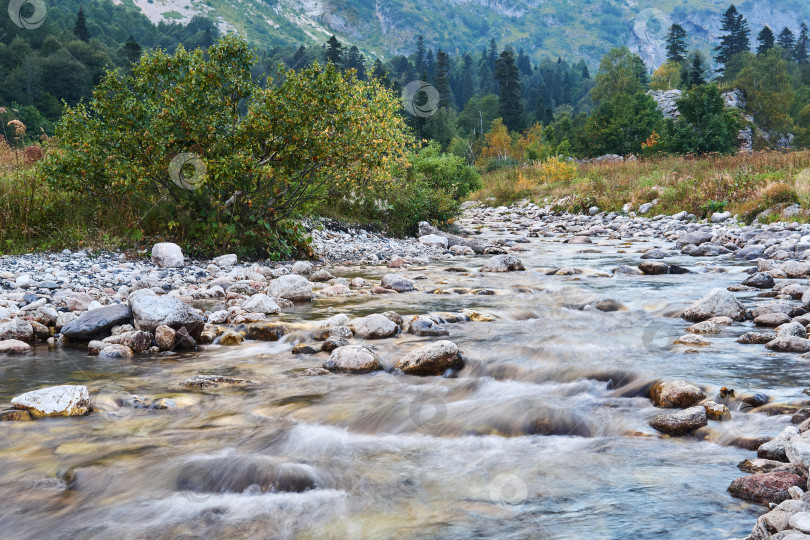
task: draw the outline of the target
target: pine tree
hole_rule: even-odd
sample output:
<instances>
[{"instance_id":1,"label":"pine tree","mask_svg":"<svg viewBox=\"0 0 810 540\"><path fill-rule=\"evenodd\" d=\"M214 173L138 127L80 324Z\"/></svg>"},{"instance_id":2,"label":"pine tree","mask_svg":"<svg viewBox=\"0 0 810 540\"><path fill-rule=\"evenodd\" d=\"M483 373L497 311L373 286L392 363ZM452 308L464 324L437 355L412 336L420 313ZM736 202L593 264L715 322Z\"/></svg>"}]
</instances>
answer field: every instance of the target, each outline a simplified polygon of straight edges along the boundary
<instances>
[{"instance_id":1,"label":"pine tree","mask_svg":"<svg viewBox=\"0 0 810 540\"><path fill-rule=\"evenodd\" d=\"M737 10L733 3L724 14L722 20L722 31L726 33L720 37L720 45L714 49L717 54L715 58L720 66L718 71L725 74L726 67L732 57L740 53L750 50L750 30L747 22L743 16Z\"/></svg>"},{"instance_id":2,"label":"pine tree","mask_svg":"<svg viewBox=\"0 0 810 540\"><path fill-rule=\"evenodd\" d=\"M81 6L77 15L73 32L80 40L87 42L89 41L90 37L86 22L86 17Z\"/></svg>"},{"instance_id":3,"label":"pine tree","mask_svg":"<svg viewBox=\"0 0 810 540\"><path fill-rule=\"evenodd\" d=\"M692 58L691 67L689 71L689 87L701 86L706 83L704 55L698 51L694 53Z\"/></svg>"},{"instance_id":4,"label":"pine tree","mask_svg":"<svg viewBox=\"0 0 810 540\"><path fill-rule=\"evenodd\" d=\"M327 42L326 60L337 67L342 67L343 63L343 47L335 35L332 35Z\"/></svg>"},{"instance_id":5,"label":"pine tree","mask_svg":"<svg viewBox=\"0 0 810 540\"><path fill-rule=\"evenodd\" d=\"M757 54L764 54L775 45L775 37L773 32L770 27L766 25L758 35L756 40L760 43L757 48Z\"/></svg>"},{"instance_id":6,"label":"pine tree","mask_svg":"<svg viewBox=\"0 0 810 540\"><path fill-rule=\"evenodd\" d=\"M426 81L433 81L436 71L433 49L429 49L425 59L425 68L424 70L427 76Z\"/></svg>"},{"instance_id":7,"label":"pine tree","mask_svg":"<svg viewBox=\"0 0 810 540\"><path fill-rule=\"evenodd\" d=\"M784 51L786 58L790 58L792 59L795 52L795 46L796 42L795 35L787 26L780 33L776 40L776 42Z\"/></svg>"},{"instance_id":8,"label":"pine tree","mask_svg":"<svg viewBox=\"0 0 810 540\"><path fill-rule=\"evenodd\" d=\"M496 61L498 60L497 44L493 37L490 42L490 45L488 57L488 62L490 71L494 73Z\"/></svg>"},{"instance_id":9,"label":"pine tree","mask_svg":"<svg viewBox=\"0 0 810 540\"><path fill-rule=\"evenodd\" d=\"M122 47L122 55L127 61L128 65L133 65L139 61L142 53L142 49L139 43L135 40L133 36L130 34L127 40Z\"/></svg>"},{"instance_id":10,"label":"pine tree","mask_svg":"<svg viewBox=\"0 0 810 540\"><path fill-rule=\"evenodd\" d=\"M378 57L374 62L371 74L372 77L380 81L384 86L388 87L391 83L387 72L381 60Z\"/></svg>"},{"instance_id":11,"label":"pine tree","mask_svg":"<svg viewBox=\"0 0 810 540\"><path fill-rule=\"evenodd\" d=\"M805 23L801 23L799 36L796 42L794 53L794 58L797 63L802 64L807 63L809 54L808 47L808 27Z\"/></svg>"},{"instance_id":12,"label":"pine tree","mask_svg":"<svg viewBox=\"0 0 810 540\"><path fill-rule=\"evenodd\" d=\"M677 24L673 24L670 28L666 36L666 42L667 60L676 63L681 63L686 59L687 47L686 42L687 34L686 30L681 26Z\"/></svg>"},{"instance_id":13,"label":"pine tree","mask_svg":"<svg viewBox=\"0 0 810 540\"><path fill-rule=\"evenodd\" d=\"M426 67L426 51L424 41L424 37L420 35L417 37L417 41L416 50L414 58L414 68L417 73L421 73L425 71Z\"/></svg>"},{"instance_id":14,"label":"pine tree","mask_svg":"<svg viewBox=\"0 0 810 540\"><path fill-rule=\"evenodd\" d=\"M301 69L306 68L309 64L308 56L305 48L302 44L290 59L289 67L292 69Z\"/></svg>"},{"instance_id":15,"label":"pine tree","mask_svg":"<svg viewBox=\"0 0 810 540\"><path fill-rule=\"evenodd\" d=\"M449 108L452 99L450 86L448 77L450 69L450 58L448 54L441 50L436 53L436 70L433 85L439 93L440 98L439 107Z\"/></svg>"},{"instance_id":16,"label":"pine tree","mask_svg":"<svg viewBox=\"0 0 810 540\"><path fill-rule=\"evenodd\" d=\"M517 62L517 65L520 73L524 75L531 76L532 72L531 62L528 55L524 54L523 49L520 49Z\"/></svg>"},{"instance_id":17,"label":"pine tree","mask_svg":"<svg viewBox=\"0 0 810 540\"><path fill-rule=\"evenodd\" d=\"M496 91L493 75L493 71L489 66L487 50L483 48L481 60L479 66L479 75L480 91L482 95L485 95L497 92Z\"/></svg>"},{"instance_id":18,"label":"pine tree","mask_svg":"<svg viewBox=\"0 0 810 540\"><path fill-rule=\"evenodd\" d=\"M581 77L584 80L590 79L590 73L587 66L583 64L582 68Z\"/></svg>"},{"instance_id":19,"label":"pine tree","mask_svg":"<svg viewBox=\"0 0 810 540\"><path fill-rule=\"evenodd\" d=\"M519 131L521 128L521 122L523 113L521 100L520 99L521 89L518 69L515 63L514 52L508 48L502 52L496 63L495 76L499 84L500 92L499 109L499 113L504 123L509 130Z\"/></svg>"},{"instance_id":20,"label":"pine tree","mask_svg":"<svg viewBox=\"0 0 810 540\"><path fill-rule=\"evenodd\" d=\"M346 69L355 69L358 79L365 80L366 76L365 57L354 44L350 49L346 57L345 66Z\"/></svg>"},{"instance_id":21,"label":"pine tree","mask_svg":"<svg viewBox=\"0 0 810 540\"><path fill-rule=\"evenodd\" d=\"M475 82L473 70L473 63L472 58L469 54L465 54L463 58L462 75L460 90L458 97L458 107L460 111L475 94Z\"/></svg>"}]
</instances>

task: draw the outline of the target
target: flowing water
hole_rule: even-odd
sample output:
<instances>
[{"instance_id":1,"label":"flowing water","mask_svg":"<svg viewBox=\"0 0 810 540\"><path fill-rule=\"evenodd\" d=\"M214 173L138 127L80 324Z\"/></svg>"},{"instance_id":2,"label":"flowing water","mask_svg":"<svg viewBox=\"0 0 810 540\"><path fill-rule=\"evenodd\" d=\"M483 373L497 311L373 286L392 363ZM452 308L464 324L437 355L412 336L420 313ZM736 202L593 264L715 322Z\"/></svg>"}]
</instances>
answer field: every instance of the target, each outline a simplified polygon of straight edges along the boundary
<instances>
[{"instance_id":1,"label":"flowing water","mask_svg":"<svg viewBox=\"0 0 810 540\"><path fill-rule=\"evenodd\" d=\"M83 349L50 350L39 346L33 356L4 358L0 364L0 405L26 390L54 384L85 383L98 400L132 392L146 398L170 397L176 406L168 410L145 410L114 406L86 417L0 424L0 538L25 538L719 538L747 535L762 508L731 498L724 490L740 474L736 464L754 453L729 444L736 437L776 434L789 419L739 413L732 422L709 424L716 435L707 439L661 438L646 424L657 412L645 395L653 379L681 378L709 387L713 396L721 386L767 393L778 401L800 401L810 379L801 359L735 343L743 327L728 328L699 354L671 344L689 324L670 315L714 288L741 282L743 266L714 267L688 258L672 260L696 270L697 274L610 278L611 267L638 264L638 250L653 244L642 242L601 247L569 245L548 238L532 240L519 255L529 272L485 275L445 271L451 262L403 271L406 276L424 275L417 293L319 300L281 315L290 330L280 343L250 342L235 348L211 346L198 353L113 361L86 356ZM462 350L468 366L456 376L419 378L394 374L302 376L303 369L320 366L326 356L293 356L290 348L321 320L337 312L355 316L391 310L404 314L455 312L468 308L496 315L496 322L449 323L450 337ZM193 392L180 389L178 382L196 373L239 376L257 383L249 388ZM434 339L405 335L373 343L389 368L408 351ZM604 298L620 301L626 308L614 313L576 307ZM582 276L548 276L534 269L566 266L588 269ZM342 275L378 280L386 269L347 269ZM484 257L451 264L480 269ZM469 294L483 287L494 295ZM427 294L438 287L452 294ZM750 305L760 299L741 296ZM578 253L584 246L598 253Z\"/></svg>"}]
</instances>

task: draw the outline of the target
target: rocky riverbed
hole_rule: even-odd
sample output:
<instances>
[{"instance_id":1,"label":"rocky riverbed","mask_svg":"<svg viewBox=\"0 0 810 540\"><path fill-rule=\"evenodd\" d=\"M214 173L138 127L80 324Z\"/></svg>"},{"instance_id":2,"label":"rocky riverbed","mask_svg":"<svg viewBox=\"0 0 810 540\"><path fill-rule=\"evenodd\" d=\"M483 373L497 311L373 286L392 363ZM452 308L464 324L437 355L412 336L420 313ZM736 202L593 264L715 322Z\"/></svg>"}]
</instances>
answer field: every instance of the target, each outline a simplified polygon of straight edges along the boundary
<instances>
[{"instance_id":1,"label":"rocky riverbed","mask_svg":"<svg viewBox=\"0 0 810 540\"><path fill-rule=\"evenodd\" d=\"M806 495L810 457L810 378L805 371L810 352L810 227L793 223L746 227L729 220L701 224L688 215L641 217L612 214L572 215L526 203L511 208L467 207L454 235L423 225L419 239L396 240L344 226L312 231L318 260L281 263L240 261L232 254L205 261L188 260L174 243L157 244L147 258L131 260L119 253L64 252L0 258L0 430L0 491L10 503L0 514L10 537L39 537L55 529L91 537L249 536L272 526L273 536L440 537L743 537L753 538L810 538L810 495Z\"/></svg>"}]
</instances>

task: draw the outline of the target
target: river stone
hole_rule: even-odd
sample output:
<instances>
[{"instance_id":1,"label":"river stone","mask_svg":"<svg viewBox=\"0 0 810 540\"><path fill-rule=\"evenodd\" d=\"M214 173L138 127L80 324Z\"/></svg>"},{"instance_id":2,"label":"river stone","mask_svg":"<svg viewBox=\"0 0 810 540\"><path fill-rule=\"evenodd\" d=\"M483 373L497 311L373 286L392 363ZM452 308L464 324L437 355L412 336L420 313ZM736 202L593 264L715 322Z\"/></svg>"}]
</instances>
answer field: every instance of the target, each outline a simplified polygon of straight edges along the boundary
<instances>
[{"instance_id":1,"label":"river stone","mask_svg":"<svg viewBox=\"0 0 810 540\"><path fill-rule=\"evenodd\" d=\"M700 427L706 426L708 421L706 410L703 406L695 406L677 412L659 415L652 419L648 424L657 430L670 435L682 435L690 432Z\"/></svg>"},{"instance_id":2,"label":"river stone","mask_svg":"<svg viewBox=\"0 0 810 540\"><path fill-rule=\"evenodd\" d=\"M496 255L489 259L484 265L481 270L483 272L500 272L523 271L525 270L523 263L516 257L512 255Z\"/></svg>"},{"instance_id":3,"label":"river stone","mask_svg":"<svg viewBox=\"0 0 810 540\"><path fill-rule=\"evenodd\" d=\"M733 257L737 259L748 260L753 260L762 257L764 253L765 246L757 245L747 245L734 253Z\"/></svg>"},{"instance_id":4,"label":"river stone","mask_svg":"<svg viewBox=\"0 0 810 540\"><path fill-rule=\"evenodd\" d=\"M730 411L726 405L717 403L713 401L710 401L703 404L703 405L706 410L708 420L723 421L731 419L731 415Z\"/></svg>"},{"instance_id":5,"label":"river stone","mask_svg":"<svg viewBox=\"0 0 810 540\"><path fill-rule=\"evenodd\" d=\"M399 326L382 314L373 314L368 316L356 319L352 323L352 329L356 337L363 339L378 339L387 338L396 335L399 331Z\"/></svg>"},{"instance_id":6,"label":"river stone","mask_svg":"<svg viewBox=\"0 0 810 540\"><path fill-rule=\"evenodd\" d=\"M150 290L144 289L131 294L129 299L136 328L145 331L154 333L157 327L161 325L166 325L176 330L185 327L192 338L198 340L206 322L203 317L195 312L193 308L173 296L159 296Z\"/></svg>"},{"instance_id":7,"label":"river stone","mask_svg":"<svg viewBox=\"0 0 810 540\"><path fill-rule=\"evenodd\" d=\"M738 468L744 472L755 473L763 473L772 471L780 468L785 467L785 463L779 461L757 458L749 458L739 463Z\"/></svg>"},{"instance_id":8,"label":"river stone","mask_svg":"<svg viewBox=\"0 0 810 540\"><path fill-rule=\"evenodd\" d=\"M285 492L298 493L326 486L322 473L310 465L282 462L270 457L253 455L232 455L224 457L209 458L192 461L179 470L176 480L176 489L205 493L275 493Z\"/></svg>"},{"instance_id":9,"label":"river stone","mask_svg":"<svg viewBox=\"0 0 810 540\"><path fill-rule=\"evenodd\" d=\"M728 291L721 288L716 288L711 291L684 311L683 318L693 322L699 322L719 316L727 316L738 321L745 319L745 307Z\"/></svg>"},{"instance_id":10,"label":"river stone","mask_svg":"<svg viewBox=\"0 0 810 540\"><path fill-rule=\"evenodd\" d=\"M0 341L0 354L23 354L31 351L31 347L29 344L19 340L13 339L9 339Z\"/></svg>"},{"instance_id":11,"label":"river stone","mask_svg":"<svg viewBox=\"0 0 810 540\"><path fill-rule=\"evenodd\" d=\"M711 344L709 340L698 335L690 333L680 337L675 342L675 344L693 346L707 346Z\"/></svg>"},{"instance_id":12,"label":"river stone","mask_svg":"<svg viewBox=\"0 0 810 540\"><path fill-rule=\"evenodd\" d=\"M765 313L755 318L753 322L756 326L772 327L776 327L791 321L791 318L787 315L783 313Z\"/></svg>"},{"instance_id":13,"label":"river stone","mask_svg":"<svg viewBox=\"0 0 810 540\"><path fill-rule=\"evenodd\" d=\"M790 439L799 433L798 427L792 426L788 426L778 435L769 441L760 445L757 451L758 458L777 461L785 463L789 462L786 452L786 448L789 443Z\"/></svg>"},{"instance_id":14,"label":"river stone","mask_svg":"<svg viewBox=\"0 0 810 540\"><path fill-rule=\"evenodd\" d=\"M440 375L449 369L461 369L464 365L457 346L451 341L443 340L423 346L409 353L397 362L395 368L400 370L407 374L424 376L431 375Z\"/></svg>"},{"instance_id":15,"label":"river stone","mask_svg":"<svg viewBox=\"0 0 810 540\"><path fill-rule=\"evenodd\" d=\"M745 344L766 344L771 341L772 341L777 337L775 333L770 333L748 332L741 335L737 340L738 343Z\"/></svg>"},{"instance_id":16,"label":"river stone","mask_svg":"<svg viewBox=\"0 0 810 540\"><path fill-rule=\"evenodd\" d=\"M348 326L336 326L338 327L323 328L316 331L313 335L313 339L317 341L324 341L332 337L347 339L351 339L354 335L353 330Z\"/></svg>"},{"instance_id":17,"label":"river stone","mask_svg":"<svg viewBox=\"0 0 810 540\"><path fill-rule=\"evenodd\" d=\"M689 332L695 334L719 334L720 330L719 326L710 320L707 320L702 322L694 324L686 329L688 333Z\"/></svg>"},{"instance_id":18,"label":"river stone","mask_svg":"<svg viewBox=\"0 0 810 540\"><path fill-rule=\"evenodd\" d=\"M280 340L285 335L285 330L283 326L273 323L264 321L266 322L257 322L249 325L247 329L247 335L248 339L262 341L268 341L272 342Z\"/></svg>"},{"instance_id":19,"label":"river stone","mask_svg":"<svg viewBox=\"0 0 810 540\"><path fill-rule=\"evenodd\" d=\"M400 293L409 292L415 290L413 282L402 276L395 274L386 274L381 281L381 288L393 290Z\"/></svg>"},{"instance_id":20,"label":"river stone","mask_svg":"<svg viewBox=\"0 0 810 540\"><path fill-rule=\"evenodd\" d=\"M335 349L346 346L349 344L347 340L342 338L336 337L330 337L323 342L321 346L321 351L332 353Z\"/></svg>"},{"instance_id":21,"label":"river stone","mask_svg":"<svg viewBox=\"0 0 810 540\"><path fill-rule=\"evenodd\" d=\"M440 247L444 249L448 249L449 240L445 237L433 234L429 234L418 237L419 243L423 245L436 247Z\"/></svg>"},{"instance_id":22,"label":"river stone","mask_svg":"<svg viewBox=\"0 0 810 540\"><path fill-rule=\"evenodd\" d=\"M312 272L314 268L312 264L306 261L298 261L293 264L291 271L293 274L304 275L308 275Z\"/></svg>"},{"instance_id":23,"label":"river stone","mask_svg":"<svg viewBox=\"0 0 810 540\"><path fill-rule=\"evenodd\" d=\"M268 287L267 294L274 298L280 298L296 302L307 302L311 301L313 296L311 283L305 278L296 274L288 274L275 279L271 281Z\"/></svg>"},{"instance_id":24,"label":"river stone","mask_svg":"<svg viewBox=\"0 0 810 540\"><path fill-rule=\"evenodd\" d=\"M15 318L8 322L0 324L0 341L5 340L17 340L27 342L33 341L34 335L34 329L30 322L19 318Z\"/></svg>"},{"instance_id":25,"label":"river stone","mask_svg":"<svg viewBox=\"0 0 810 540\"><path fill-rule=\"evenodd\" d=\"M686 245L691 244L698 246L704 243L712 241L713 234L711 230L702 230L689 233L683 236L676 241L676 247L681 248Z\"/></svg>"},{"instance_id":26,"label":"river stone","mask_svg":"<svg viewBox=\"0 0 810 540\"><path fill-rule=\"evenodd\" d=\"M212 259L212 263L222 268L227 268L232 267L236 264L238 260L238 256L235 254L226 254Z\"/></svg>"},{"instance_id":27,"label":"river stone","mask_svg":"<svg viewBox=\"0 0 810 540\"><path fill-rule=\"evenodd\" d=\"M382 364L381 360L377 354L365 346L353 345L338 348L333 351L328 359L324 362L323 367L334 372L365 373L382 370Z\"/></svg>"},{"instance_id":28,"label":"river stone","mask_svg":"<svg viewBox=\"0 0 810 540\"><path fill-rule=\"evenodd\" d=\"M143 331L132 331L108 337L103 340L103 343L123 345L129 348L136 353L141 353L147 350L152 346L153 336L151 333Z\"/></svg>"},{"instance_id":29,"label":"river stone","mask_svg":"<svg viewBox=\"0 0 810 540\"><path fill-rule=\"evenodd\" d=\"M449 335L449 331L434 321L428 316L421 315L412 318L408 327L408 333L421 336L444 336Z\"/></svg>"},{"instance_id":30,"label":"river stone","mask_svg":"<svg viewBox=\"0 0 810 540\"><path fill-rule=\"evenodd\" d=\"M259 293L250 297L242 304L241 308L249 313L276 314L280 312L280 309L276 302L270 297L263 293Z\"/></svg>"},{"instance_id":31,"label":"river stone","mask_svg":"<svg viewBox=\"0 0 810 540\"><path fill-rule=\"evenodd\" d=\"M27 410L34 418L61 416L79 416L87 414L90 409L90 400L88 391L86 386L74 385L60 385L36 390L25 393L12 399L11 403L15 408Z\"/></svg>"},{"instance_id":32,"label":"river stone","mask_svg":"<svg viewBox=\"0 0 810 540\"><path fill-rule=\"evenodd\" d=\"M130 348L124 345L116 344L107 344L98 354L99 358L112 359L124 359L133 357L134 353Z\"/></svg>"},{"instance_id":33,"label":"river stone","mask_svg":"<svg viewBox=\"0 0 810 540\"><path fill-rule=\"evenodd\" d=\"M805 326L798 322L794 321L783 324L776 328L776 333L778 337L789 337L791 336L803 338L807 337L807 331Z\"/></svg>"},{"instance_id":34,"label":"river stone","mask_svg":"<svg viewBox=\"0 0 810 540\"><path fill-rule=\"evenodd\" d=\"M255 384L251 381L240 378L217 375L195 375L181 382L181 386L188 388L194 388L199 389L206 388L239 387Z\"/></svg>"},{"instance_id":35,"label":"river stone","mask_svg":"<svg viewBox=\"0 0 810 540\"><path fill-rule=\"evenodd\" d=\"M793 473L781 471L775 471L738 478L733 481L727 490L735 497L756 502L767 502L780 503L791 498L788 489L794 486L801 487L807 483L802 477Z\"/></svg>"},{"instance_id":36,"label":"river stone","mask_svg":"<svg viewBox=\"0 0 810 540\"><path fill-rule=\"evenodd\" d=\"M155 331L155 340L157 345L161 351L167 351L173 349L176 331L167 325L159 325Z\"/></svg>"},{"instance_id":37,"label":"river stone","mask_svg":"<svg viewBox=\"0 0 810 540\"><path fill-rule=\"evenodd\" d=\"M132 312L129 305L123 304L115 304L85 312L77 319L69 323L62 327L61 334L71 340L78 341L87 341L108 331L115 326L129 323L132 318Z\"/></svg>"},{"instance_id":38,"label":"river stone","mask_svg":"<svg viewBox=\"0 0 810 540\"><path fill-rule=\"evenodd\" d=\"M766 344L766 348L778 352L806 353L810 351L810 339L791 336L785 336L783 337L778 337Z\"/></svg>"},{"instance_id":39,"label":"river stone","mask_svg":"<svg viewBox=\"0 0 810 540\"><path fill-rule=\"evenodd\" d=\"M638 266L642 273L646 275L660 275L667 274L669 270L669 266L665 263L658 261L646 260L641 262Z\"/></svg>"},{"instance_id":40,"label":"river stone","mask_svg":"<svg viewBox=\"0 0 810 540\"><path fill-rule=\"evenodd\" d=\"M805 438L803 433L802 436L793 437L785 447L785 454L789 462L804 469L808 469L810 466L810 439Z\"/></svg>"},{"instance_id":41,"label":"river stone","mask_svg":"<svg viewBox=\"0 0 810 540\"><path fill-rule=\"evenodd\" d=\"M318 283L323 282L327 282L335 278L331 273L324 269L321 269L314 272L308 277L311 282L316 282Z\"/></svg>"},{"instance_id":42,"label":"river stone","mask_svg":"<svg viewBox=\"0 0 810 540\"><path fill-rule=\"evenodd\" d=\"M242 335L232 330L228 330L221 335L220 338L219 344L223 346L237 346L241 344L244 339Z\"/></svg>"},{"instance_id":43,"label":"river stone","mask_svg":"<svg viewBox=\"0 0 810 540\"><path fill-rule=\"evenodd\" d=\"M794 514L790 517L789 522L789 526L804 533L810 533L810 512L801 512Z\"/></svg>"},{"instance_id":44,"label":"river stone","mask_svg":"<svg viewBox=\"0 0 810 540\"><path fill-rule=\"evenodd\" d=\"M15 409L0 411L0 422L5 421L32 421L33 418L29 411L25 410Z\"/></svg>"},{"instance_id":45,"label":"river stone","mask_svg":"<svg viewBox=\"0 0 810 540\"><path fill-rule=\"evenodd\" d=\"M741 283L746 286L753 287L761 289L768 289L773 288L775 283L774 279L771 275L764 273L759 272L752 275L745 280Z\"/></svg>"},{"instance_id":46,"label":"river stone","mask_svg":"<svg viewBox=\"0 0 810 540\"><path fill-rule=\"evenodd\" d=\"M153 246L151 255L153 263L161 267L168 268L176 268L184 266L184 257L181 249L177 244L171 243L158 243Z\"/></svg>"},{"instance_id":47,"label":"river stone","mask_svg":"<svg viewBox=\"0 0 810 540\"><path fill-rule=\"evenodd\" d=\"M787 276L788 278L795 279L810 277L810 264L803 262L790 260L783 263L780 268Z\"/></svg>"},{"instance_id":48,"label":"river stone","mask_svg":"<svg viewBox=\"0 0 810 540\"><path fill-rule=\"evenodd\" d=\"M695 385L686 381L680 380L666 382L660 382L652 386L650 390L650 398L654 406L661 408L686 408L692 406L706 398L706 394L701 389Z\"/></svg>"}]
</instances>

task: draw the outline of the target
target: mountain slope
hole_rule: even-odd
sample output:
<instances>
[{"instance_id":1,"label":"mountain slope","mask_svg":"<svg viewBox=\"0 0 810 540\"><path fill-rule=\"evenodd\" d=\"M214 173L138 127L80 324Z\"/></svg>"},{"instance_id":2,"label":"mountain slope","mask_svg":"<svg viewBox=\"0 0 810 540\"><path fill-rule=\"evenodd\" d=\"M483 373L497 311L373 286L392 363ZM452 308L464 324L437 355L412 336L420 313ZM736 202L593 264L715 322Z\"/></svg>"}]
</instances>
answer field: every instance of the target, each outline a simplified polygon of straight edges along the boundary
<instances>
[{"instance_id":1,"label":"mountain slope","mask_svg":"<svg viewBox=\"0 0 810 540\"><path fill-rule=\"evenodd\" d=\"M237 30L261 46L320 43L334 33L345 43L355 44L367 52L383 57L413 52L417 35L424 35L428 46L458 53L480 50L494 37L500 46L509 45L524 49L535 58L545 55L583 58L593 65L612 47L626 45L639 52L650 67L659 64L664 57L663 36L673 21L687 28L694 45L707 52L716 44L720 23L720 14L728 8L729 0L449 0L120 0L126 3L133 3L153 21L184 21L199 13L213 17L223 30ZM803 0L746 0L737 6L748 19L752 29L752 41L764 24L770 24L776 33L786 25L797 31L801 20L810 22L810 3Z\"/></svg>"}]
</instances>

